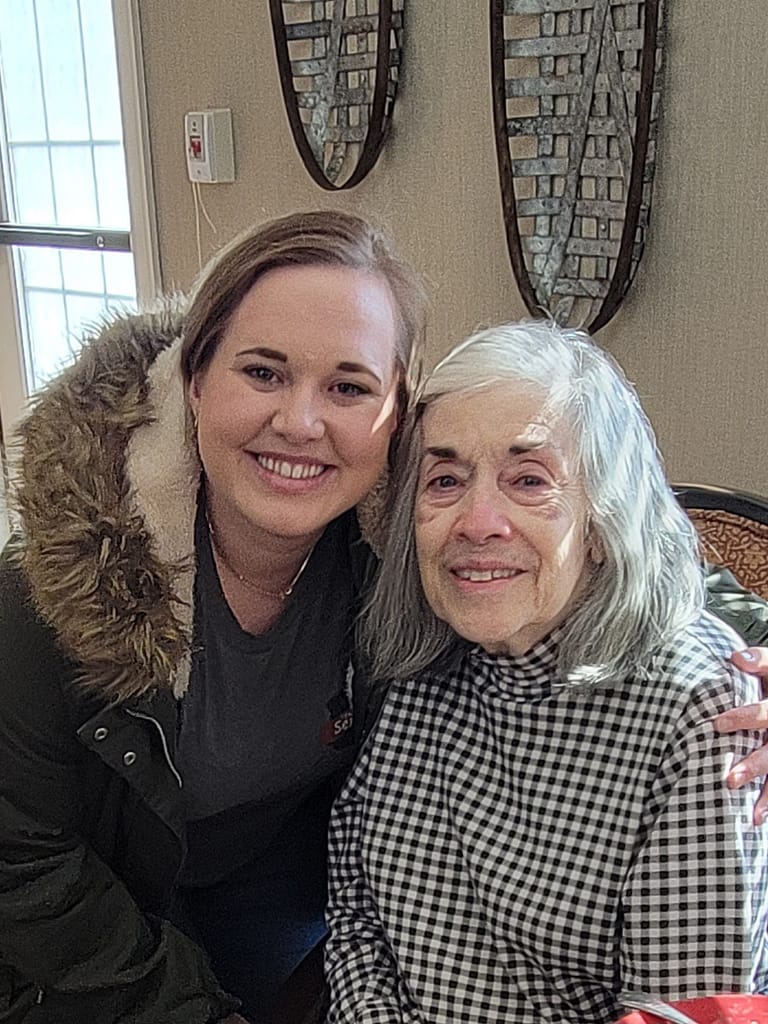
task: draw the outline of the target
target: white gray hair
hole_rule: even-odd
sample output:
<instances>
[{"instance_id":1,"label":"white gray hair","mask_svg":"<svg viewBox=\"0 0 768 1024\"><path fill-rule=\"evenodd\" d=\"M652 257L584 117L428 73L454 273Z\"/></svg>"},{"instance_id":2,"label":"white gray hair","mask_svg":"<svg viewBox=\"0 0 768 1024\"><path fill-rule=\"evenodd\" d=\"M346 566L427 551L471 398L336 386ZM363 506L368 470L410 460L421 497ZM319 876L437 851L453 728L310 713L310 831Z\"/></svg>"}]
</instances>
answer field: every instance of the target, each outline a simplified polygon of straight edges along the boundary
<instances>
[{"instance_id":1,"label":"white gray hair","mask_svg":"<svg viewBox=\"0 0 768 1024\"><path fill-rule=\"evenodd\" d=\"M362 618L361 639L377 678L402 678L414 675L452 647L458 636L430 609L420 582L414 536L414 506L421 455L421 419L426 408L438 398L500 383L524 383L543 391L546 405L572 433L577 469L587 499L590 536L603 555L578 606L567 619L559 648L560 678L621 679L641 669L653 651L692 621L704 605L703 578L695 531L667 483L653 432L635 391L616 362L583 332L542 320L500 325L477 333L453 349L435 368L424 383L403 436L395 466L388 533L380 573Z\"/></svg>"}]
</instances>

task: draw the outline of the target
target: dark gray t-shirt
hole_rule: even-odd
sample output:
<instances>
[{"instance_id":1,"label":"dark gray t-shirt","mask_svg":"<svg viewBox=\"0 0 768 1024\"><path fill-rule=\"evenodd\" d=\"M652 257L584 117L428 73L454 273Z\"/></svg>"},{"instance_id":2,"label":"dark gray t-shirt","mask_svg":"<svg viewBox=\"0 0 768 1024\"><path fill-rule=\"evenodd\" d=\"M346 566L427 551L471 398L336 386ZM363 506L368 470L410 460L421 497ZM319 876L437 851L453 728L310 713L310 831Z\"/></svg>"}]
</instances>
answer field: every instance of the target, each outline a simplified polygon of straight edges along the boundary
<instances>
[{"instance_id":1,"label":"dark gray t-shirt","mask_svg":"<svg viewBox=\"0 0 768 1024\"><path fill-rule=\"evenodd\" d=\"M267 852L270 845L290 820L292 830L305 810L309 821L318 821L311 799L327 799L327 780L350 766L354 756L352 740L352 621L357 609L361 557L350 548L361 544L353 512L333 521L321 537L279 620L264 634L255 637L241 629L223 596L203 515L199 515L196 530L198 566L195 588L195 625L193 661L189 691L180 703L177 754L187 812L188 854L181 883L187 886L211 885Z\"/></svg>"}]
</instances>

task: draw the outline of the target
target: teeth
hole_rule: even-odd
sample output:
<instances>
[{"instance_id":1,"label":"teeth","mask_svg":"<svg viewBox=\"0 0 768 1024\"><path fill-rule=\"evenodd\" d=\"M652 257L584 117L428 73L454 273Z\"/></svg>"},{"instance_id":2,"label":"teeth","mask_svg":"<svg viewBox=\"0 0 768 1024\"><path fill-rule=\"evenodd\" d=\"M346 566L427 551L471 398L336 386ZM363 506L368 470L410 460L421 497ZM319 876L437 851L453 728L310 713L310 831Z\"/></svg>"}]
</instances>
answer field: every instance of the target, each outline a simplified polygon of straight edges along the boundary
<instances>
[{"instance_id":1,"label":"teeth","mask_svg":"<svg viewBox=\"0 0 768 1024\"><path fill-rule=\"evenodd\" d=\"M262 467L285 478L292 479L305 479L317 477L324 471L324 464L296 464L260 455L256 458Z\"/></svg>"},{"instance_id":2,"label":"teeth","mask_svg":"<svg viewBox=\"0 0 768 1024\"><path fill-rule=\"evenodd\" d=\"M519 573L519 570L511 569L496 569L487 571L473 570L455 570L455 574L461 579L474 582L485 582L493 580L511 578Z\"/></svg>"}]
</instances>

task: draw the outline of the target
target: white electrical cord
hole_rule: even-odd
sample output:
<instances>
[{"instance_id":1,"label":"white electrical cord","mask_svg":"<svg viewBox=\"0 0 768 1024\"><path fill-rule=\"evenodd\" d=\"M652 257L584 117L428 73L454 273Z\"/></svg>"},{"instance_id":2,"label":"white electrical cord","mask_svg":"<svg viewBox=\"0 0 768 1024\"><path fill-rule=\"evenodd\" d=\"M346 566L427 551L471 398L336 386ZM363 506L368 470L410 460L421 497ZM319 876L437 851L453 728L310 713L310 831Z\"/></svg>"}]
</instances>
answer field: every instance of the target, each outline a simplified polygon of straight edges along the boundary
<instances>
[{"instance_id":1,"label":"white electrical cord","mask_svg":"<svg viewBox=\"0 0 768 1024\"><path fill-rule=\"evenodd\" d=\"M198 269L202 269L203 263L200 214L201 210L204 218L214 235L218 235L218 230L208 213L202 198L202 194L199 181L191 181L194 210L195 214L195 231L198 262Z\"/></svg>"}]
</instances>

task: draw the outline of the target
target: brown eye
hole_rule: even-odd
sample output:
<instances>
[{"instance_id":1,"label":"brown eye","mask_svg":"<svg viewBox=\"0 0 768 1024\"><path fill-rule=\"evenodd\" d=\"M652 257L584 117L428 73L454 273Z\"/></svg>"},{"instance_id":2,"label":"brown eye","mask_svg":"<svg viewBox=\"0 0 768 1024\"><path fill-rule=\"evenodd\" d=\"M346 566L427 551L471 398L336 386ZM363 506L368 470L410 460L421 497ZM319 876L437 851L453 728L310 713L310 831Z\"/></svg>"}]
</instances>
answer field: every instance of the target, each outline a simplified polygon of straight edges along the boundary
<instances>
[{"instance_id":1,"label":"brown eye","mask_svg":"<svg viewBox=\"0 0 768 1024\"><path fill-rule=\"evenodd\" d=\"M436 477L428 482L428 487L437 490L446 490L457 485L458 481L455 477L449 474L443 474Z\"/></svg>"},{"instance_id":2,"label":"brown eye","mask_svg":"<svg viewBox=\"0 0 768 1024\"><path fill-rule=\"evenodd\" d=\"M277 374L272 368L262 365L249 365L242 368L242 372L251 379L263 383L269 384L277 381Z\"/></svg>"},{"instance_id":3,"label":"brown eye","mask_svg":"<svg viewBox=\"0 0 768 1024\"><path fill-rule=\"evenodd\" d=\"M356 383L347 381L348 382L339 382L335 387L338 393L339 394L345 397L358 397L369 393L368 389Z\"/></svg>"}]
</instances>

